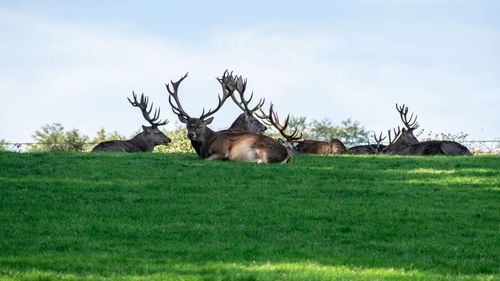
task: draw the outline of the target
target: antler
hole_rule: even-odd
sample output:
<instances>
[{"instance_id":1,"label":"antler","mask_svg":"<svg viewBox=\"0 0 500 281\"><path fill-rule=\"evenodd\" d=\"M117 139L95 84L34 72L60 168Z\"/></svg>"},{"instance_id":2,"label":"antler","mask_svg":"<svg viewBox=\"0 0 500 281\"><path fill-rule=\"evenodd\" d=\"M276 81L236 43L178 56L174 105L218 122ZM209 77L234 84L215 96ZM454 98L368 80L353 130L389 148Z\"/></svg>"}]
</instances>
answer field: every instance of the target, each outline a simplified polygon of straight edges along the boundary
<instances>
[{"instance_id":1,"label":"antler","mask_svg":"<svg viewBox=\"0 0 500 281\"><path fill-rule=\"evenodd\" d=\"M386 136L383 136L381 131L378 137L377 136L375 132L373 135L373 137L376 143L377 147L378 150L382 144L382 140L383 142L386 138Z\"/></svg>"},{"instance_id":2,"label":"antler","mask_svg":"<svg viewBox=\"0 0 500 281\"><path fill-rule=\"evenodd\" d=\"M400 134L401 130L399 126L398 125L397 130L394 128L393 127L394 139L392 139L391 132L390 128L388 131L389 142L389 145L392 145L396 140L398 135Z\"/></svg>"},{"instance_id":3,"label":"antler","mask_svg":"<svg viewBox=\"0 0 500 281\"><path fill-rule=\"evenodd\" d=\"M236 100L235 94L232 94L231 97L234 102L241 109L248 114L252 115L252 114L263 106L265 102L265 99L260 99L256 106L252 109L249 108L248 105L251 101L253 97L253 91L251 94L250 98L247 100L245 100L244 95L244 93L246 89L247 79L243 79L241 75L234 78L236 78L236 89L238 92L240 97L240 101Z\"/></svg>"},{"instance_id":4,"label":"antler","mask_svg":"<svg viewBox=\"0 0 500 281\"><path fill-rule=\"evenodd\" d=\"M408 107L405 105L403 104L400 108L396 102L396 108L400 115L402 121L408 130L415 129L416 129L420 126L419 125L416 121L417 121L417 117L415 114L415 118L413 121L413 112L411 115L409 119L409 121L407 117L408 111Z\"/></svg>"},{"instance_id":5,"label":"antler","mask_svg":"<svg viewBox=\"0 0 500 281\"><path fill-rule=\"evenodd\" d=\"M166 87L169 93L169 102L172 108L172 111L177 115L182 118L186 120L191 117L185 112L185 111L182 107L182 106L178 98L178 88L180 84L188 75L188 73L187 73L176 82L170 81L172 88L171 90L170 84L165 84ZM176 104L175 106L171 99L173 98Z\"/></svg>"},{"instance_id":6,"label":"antler","mask_svg":"<svg viewBox=\"0 0 500 281\"><path fill-rule=\"evenodd\" d=\"M222 99L220 95L218 97L218 104L216 108L212 110L211 108L206 114L204 107L200 118L203 120L217 112L222 106L227 99L231 96L235 89L234 86L231 81L235 79L232 76L232 71L230 74L227 69L221 78L215 78L218 80L222 87L223 94Z\"/></svg>"},{"instance_id":7,"label":"antler","mask_svg":"<svg viewBox=\"0 0 500 281\"><path fill-rule=\"evenodd\" d=\"M129 98L127 97L128 101L130 102L132 106L140 108L145 119L146 120L154 127L156 127L164 125L168 123L168 120L157 122L159 118L160 113L160 109L155 109L154 115L152 119L150 115L153 107L153 103L152 102L148 110L148 106L149 98L142 93L140 98L140 102L137 101L137 97L134 91L133 94L133 101Z\"/></svg>"},{"instance_id":8,"label":"antler","mask_svg":"<svg viewBox=\"0 0 500 281\"><path fill-rule=\"evenodd\" d=\"M259 108L260 111L260 115L256 114L259 118L261 118L266 125L271 125L275 127L286 140L287 142L291 142L296 141L302 138L302 133L298 134L296 127L292 134L286 134L286 130L288 126L289 120L290 115L287 115L283 124L282 125L277 114L274 110L273 107L274 106L271 102L269 110L269 114L267 116L261 108Z\"/></svg>"}]
</instances>

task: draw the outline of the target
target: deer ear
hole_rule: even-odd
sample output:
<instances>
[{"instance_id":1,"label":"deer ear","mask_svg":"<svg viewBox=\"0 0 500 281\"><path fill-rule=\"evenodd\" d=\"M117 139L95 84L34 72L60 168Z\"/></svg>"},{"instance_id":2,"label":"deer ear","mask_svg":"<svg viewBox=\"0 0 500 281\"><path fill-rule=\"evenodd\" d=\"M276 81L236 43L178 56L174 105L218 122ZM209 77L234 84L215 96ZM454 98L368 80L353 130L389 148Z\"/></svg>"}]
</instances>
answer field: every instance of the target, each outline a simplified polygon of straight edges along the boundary
<instances>
[{"instance_id":1,"label":"deer ear","mask_svg":"<svg viewBox=\"0 0 500 281\"><path fill-rule=\"evenodd\" d=\"M178 116L179 121L185 124L187 123L187 118L183 117L185 116L179 115Z\"/></svg>"},{"instance_id":2,"label":"deer ear","mask_svg":"<svg viewBox=\"0 0 500 281\"><path fill-rule=\"evenodd\" d=\"M149 127L142 125L142 129L145 130Z\"/></svg>"},{"instance_id":3,"label":"deer ear","mask_svg":"<svg viewBox=\"0 0 500 281\"><path fill-rule=\"evenodd\" d=\"M214 118L215 117L211 117L204 121L205 124L207 125L211 124Z\"/></svg>"}]
</instances>

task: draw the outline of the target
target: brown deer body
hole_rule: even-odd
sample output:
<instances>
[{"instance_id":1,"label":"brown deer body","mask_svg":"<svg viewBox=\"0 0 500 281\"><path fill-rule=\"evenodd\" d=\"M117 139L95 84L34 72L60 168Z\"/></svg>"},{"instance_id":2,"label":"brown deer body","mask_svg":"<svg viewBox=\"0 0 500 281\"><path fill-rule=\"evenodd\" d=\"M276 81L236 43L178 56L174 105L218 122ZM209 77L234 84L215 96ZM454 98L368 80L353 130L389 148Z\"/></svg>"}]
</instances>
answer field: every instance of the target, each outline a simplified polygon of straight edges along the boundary
<instances>
[{"instance_id":1,"label":"brown deer body","mask_svg":"<svg viewBox=\"0 0 500 281\"><path fill-rule=\"evenodd\" d=\"M207 127L214 120L211 116L221 108L223 104L232 94L231 87L226 71L222 78L217 78L222 87L223 97L219 97L219 103L215 109L207 112L203 111L200 118L194 118L189 116L182 107L178 97L178 88L180 84L187 76L187 74L177 81L166 85L169 93L169 102L172 107L173 112L177 115L180 121L186 125L188 132L188 138L197 145L198 149L197 153L201 159L213 160L217 159L226 160L265 163L279 162L284 163L290 161L290 156L285 148L271 138L266 136L254 133L224 131L216 132Z\"/></svg>"},{"instance_id":2,"label":"brown deer body","mask_svg":"<svg viewBox=\"0 0 500 281\"><path fill-rule=\"evenodd\" d=\"M156 110L153 119L150 116L153 104L148 111L148 98L141 94L141 100L139 103L134 92L133 97L134 101L128 100L135 107L139 107L141 110L145 119L152 125L150 126L143 126L143 131L130 140L119 140L105 141L100 143L93 148L91 152L149 152L153 151L154 147L158 145L168 145L172 140L169 138L158 129L158 126L164 125L168 123L168 121L158 122L160 110Z\"/></svg>"},{"instance_id":3,"label":"brown deer body","mask_svg":"<svg viewBox=\"0 0 500 281\"><path fill-rule=\"evenodd\" d=\"M330 142L314 140L308 140L298 141L295 146L297 153L314 154L320 154L324 155L331 154L343 154L347 152L345 145L338 139L334 138Z\"/></svg>"},{"instance_id":4,"label":"brown deer body","mask_svg":"<svg viewBox=\"0 0 500 281\"><path fill-rule=\"evenodd\" d=\"M224 88L230 93L233 100L243 111L235 120L228 129L220 131L218 132L229 133L255 133L260 134L266 131L267 127L258 120L254 115L255 111L261 108L265 101L261 99L253 109L249 109L248 105L252 99L253 95L246 101L244 97L247 81L243 80L241 76L234 76L226 71L223 76L219 81ZM201 150L202 143L198 141L190 140L192 146L199 157L202 157ZM240 100L239 102L235 96L235 90L240 94Z\"/></svg>"}]
</instances>

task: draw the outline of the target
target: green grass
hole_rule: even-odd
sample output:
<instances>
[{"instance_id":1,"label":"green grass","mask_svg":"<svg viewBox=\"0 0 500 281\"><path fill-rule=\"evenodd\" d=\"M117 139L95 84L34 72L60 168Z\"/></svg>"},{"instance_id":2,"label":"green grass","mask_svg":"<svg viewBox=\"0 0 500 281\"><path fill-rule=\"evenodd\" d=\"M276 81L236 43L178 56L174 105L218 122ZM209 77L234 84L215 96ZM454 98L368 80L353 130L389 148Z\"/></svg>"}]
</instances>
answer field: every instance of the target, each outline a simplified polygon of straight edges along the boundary
<instances>
[{"instance_id":1,"label":"green grass","mask_svg":"<svg viewBox=\"0 0 500 281\"><path fill-rule=\"evenodd\" d=\"M457 157L337 156L322 157L306 156L296 157L292 165L265 165L197 160L193 154L90 154L77 153L31 154L0 153L0 280L499 280L500 262L500 157L491 156Z\"/></svg>"}]
</instances>

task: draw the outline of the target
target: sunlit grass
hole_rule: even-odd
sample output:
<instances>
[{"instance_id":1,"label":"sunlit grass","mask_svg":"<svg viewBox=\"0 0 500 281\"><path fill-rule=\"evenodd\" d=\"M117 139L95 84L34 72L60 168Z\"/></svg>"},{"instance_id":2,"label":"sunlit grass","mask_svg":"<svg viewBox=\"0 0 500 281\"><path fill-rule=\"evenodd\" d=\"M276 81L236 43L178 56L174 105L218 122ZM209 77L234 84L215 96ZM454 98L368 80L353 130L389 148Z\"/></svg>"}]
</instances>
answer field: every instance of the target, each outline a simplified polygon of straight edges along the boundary
<instances>
[{"instance_id":1,"label":"sunlit grass","mask_svg":"<svg viewBox=\"0 0 500 281\"><path fill-rule=\"evenodd\" d=\"M500 157L495 157L298 156L292 165L261 165L257 164L201 161L191 154L26 154L0 153L0 280L497 280L500 266L500 238L497 231L500 218Z\"/></svg>"},{"instance_id":2,"label":"sunlit grass","mask_svg":"<svg viewBox=\"0 0 500 281\"><path fill-rule=\"evenodd\" d=\"M172 264L157 265L155 272L144 274L115 274L104 275L84 274L78 275L36 270L25 272L3 272L4 276L0 280L127 280L292 280L357 280L361 281L384 280L456 280L460 281L477 280L487 281L496 280L494 275L445 275L415 270L405 270L390 268L352 268L344 266L330 266L313 263L271 263L260 263L240 264L236 263Z\"/></svg>"}]
</instances>

